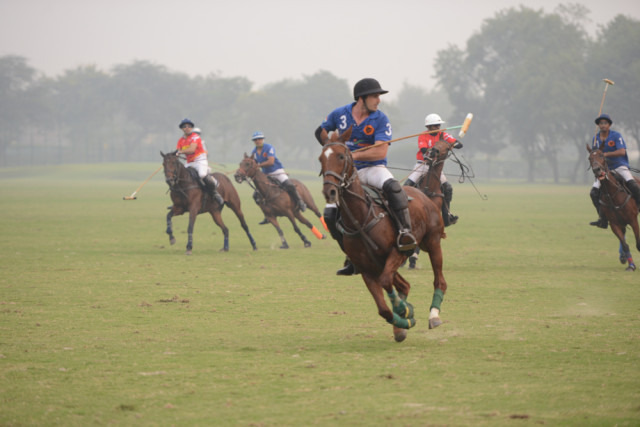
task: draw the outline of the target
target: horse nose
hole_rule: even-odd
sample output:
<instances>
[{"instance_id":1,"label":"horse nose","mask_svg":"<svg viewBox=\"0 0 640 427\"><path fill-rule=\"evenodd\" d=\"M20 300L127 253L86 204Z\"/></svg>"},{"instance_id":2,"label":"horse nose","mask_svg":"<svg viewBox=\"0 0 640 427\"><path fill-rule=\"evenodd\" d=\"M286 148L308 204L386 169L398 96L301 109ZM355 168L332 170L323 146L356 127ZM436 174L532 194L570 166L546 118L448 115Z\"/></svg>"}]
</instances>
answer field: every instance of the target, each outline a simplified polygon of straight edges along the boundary
<instances>
[{"instance_id":1,"label":"horse nose","mask_svg":"<svg viewBox=\"0 0 640 427\"><path fill-rule=\"evenodd\" d=\"M327 203L335 203L337 196L337 192L335 188L331 188L326 194L326 199Z\"/></svg>"}]
</instances>

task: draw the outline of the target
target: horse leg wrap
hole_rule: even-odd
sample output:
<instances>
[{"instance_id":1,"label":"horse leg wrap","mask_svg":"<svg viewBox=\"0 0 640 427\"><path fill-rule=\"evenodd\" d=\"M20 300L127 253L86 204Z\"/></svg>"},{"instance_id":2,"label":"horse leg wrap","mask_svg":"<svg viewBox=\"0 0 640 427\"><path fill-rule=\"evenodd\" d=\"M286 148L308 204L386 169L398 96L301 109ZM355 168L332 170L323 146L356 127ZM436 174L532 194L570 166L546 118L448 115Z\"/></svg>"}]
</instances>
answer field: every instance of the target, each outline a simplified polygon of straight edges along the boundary
<instances>
[{"instance_id":1,"label":"horse leg wrap","mask_svg":"<svg viewBox=\"0 0 640 427\"><path fill-rule=\"evenodd\" d=\"M406 319L412 319L414 316L414 310L412 305L399 296L394 288L392 292L388 292L388 295L392 304L394 313Z\"/></svg>"},{"instance_id":2,"label":"horse leg wrap","mask_svg":"<svg viewBox=\"0 0 640 427\"><path fill-rule=\"evenodd\" d=\"M434 292L432 302L430 309L436 308L439 312L440 311L441 303L443 302L444 294L441 289L436 289Z\"/></svg>"},{"instance_id":3,"label":"horse leg wrap","mask_svg":"<svg viewBox=\"0 0 640 427\"><path fill-rule=\"evenodd\" d=\"M314 234L317 239L321 240L325 237L324 236L314 225L311 230L313 234Z\"/></svg>"},{"instance_id":4,"label":"horse leg wrap","mask_svg":"<svg viewBox=\"0 0 640 427\"><path fill-rule=\"evenodd\" d=\"M416 321L414 318L406 319L402 318L401 316L396 313L393 313L393 320L387 322L399 328L404 329L409 329L416 325Z\"/></svg>"}]
</instances>

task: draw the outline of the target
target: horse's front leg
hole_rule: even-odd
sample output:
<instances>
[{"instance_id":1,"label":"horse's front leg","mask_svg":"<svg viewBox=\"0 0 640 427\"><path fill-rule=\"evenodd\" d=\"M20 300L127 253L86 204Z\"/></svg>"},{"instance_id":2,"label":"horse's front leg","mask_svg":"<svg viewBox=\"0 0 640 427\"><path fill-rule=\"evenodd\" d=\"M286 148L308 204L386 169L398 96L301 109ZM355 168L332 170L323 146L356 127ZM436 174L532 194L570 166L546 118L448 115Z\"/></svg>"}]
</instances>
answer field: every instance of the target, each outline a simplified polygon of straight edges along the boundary
<instances>
[{"instance_id":1,"label":"horse's front leg","mask_svg":"<svg viewBox=\"0 0 640 427\"><path fill-rule=\"evenodd\" d=\"M169 236L170 240L170 244L173 245L177 242L173 234L172 227L172 218L174 215L173 207L172 209L171 207L166 217L166 219L167 227L166 232Z\"/></svg>"},{"instance_id":2,"label":"horse's front leg","mask_svg":"<svg viewBox=\"0 0 640 427\"><path fill-rule=\"evenodd\" d=\"M442 324L439 314L440 314L441 307L447 287L447 284L442 271L443 259L442 252L439 240L429 246L428 251L434 275L434 292L430 309L429 322L429 329L433 329Z\"/></svg>"},{"instance_id":3,"label":"horse's front leg","mask_svg":"<svg viewBox=\"0 0 640 427\"><path fill-rule=\"evenodd\" d=\"M304 243L304 247L310 247L311 243L301 231L297 224L293 215L286 216L290 221L292 225L294 230L299 236L303 242Z\"/></svg>"},{"instance_id":4,"label":"horse's front leg","mask_svg":"<svg viewBox=\"0 0 640 427\"><path fill-rule=\"evenodd\" d=\"M631 253L629 246L626 242L625 235L626 227L622 228L618 223L610 222L612 232L616 235L620 243L620 250L621 254L620 261L624 264L622 256L624 253L625 260L628 264L627 271L634 271L636 268L635 264L633 261Z\"/></svg>"},{"instance_id":5,"label":"horse's front leg","mask_svg":"<svg viewBox=\"0 0 640 427\"><path fill-rule=\"evenodd\" d=\"M289 246L287 242L276 218L274 217L267 217L267 219L276 229L281 241L281 244L280 249L287 249L290 247Z\"/></svg>"},{"instance_id":6,"label":"horse's front leg","mask_svg":"<svg viewBox=\"0 0 640 427\"><path fill-rule=\"evenodd\" d=\"M195 221L197 217L198 213L198 208L191 208L189 212L188 236L188 241L185 254L190 255L192 254L193 240L193 232Z\"/></svg>"}]
</instances>

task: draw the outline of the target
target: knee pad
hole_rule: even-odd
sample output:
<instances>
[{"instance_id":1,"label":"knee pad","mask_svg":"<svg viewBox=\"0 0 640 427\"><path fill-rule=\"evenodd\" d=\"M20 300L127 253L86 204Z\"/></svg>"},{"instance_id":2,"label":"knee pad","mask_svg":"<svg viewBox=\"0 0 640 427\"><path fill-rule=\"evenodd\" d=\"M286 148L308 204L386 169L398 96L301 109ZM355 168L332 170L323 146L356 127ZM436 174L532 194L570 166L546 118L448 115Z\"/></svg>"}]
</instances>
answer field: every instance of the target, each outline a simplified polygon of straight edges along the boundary
<instances>
[{"instance_id":1,"label":"knee pad","mask_svg":"<svg viewBox=\"0 0 640 427\"><path fill-rule=\"evenodd\" d=\"M451 201L453 192L453 188L451 184L447 181L441 184L441 189L445 198L445 200L450 201Z\"/></svg>"}]
</instances>

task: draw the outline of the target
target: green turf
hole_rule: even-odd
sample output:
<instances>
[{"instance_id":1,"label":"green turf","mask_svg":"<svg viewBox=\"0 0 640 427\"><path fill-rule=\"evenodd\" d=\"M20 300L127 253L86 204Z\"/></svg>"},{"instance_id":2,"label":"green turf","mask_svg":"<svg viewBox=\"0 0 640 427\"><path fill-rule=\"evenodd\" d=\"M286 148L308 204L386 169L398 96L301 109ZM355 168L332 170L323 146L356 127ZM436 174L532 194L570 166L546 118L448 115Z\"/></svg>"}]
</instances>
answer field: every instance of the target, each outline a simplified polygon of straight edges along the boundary
<instances>
[{"instance_id":1,"label":"green turf","mask_svg":"<svg viewBox=\"0 0 640 427\"><path fill-rule=\"evenodd\" d=\"M156 164L120 164L0 170L0 236L0 425L151 425L235 425L258 426L312 425L387 426L552 425L573 426L638 425L640 421L640 272L626 272L619 262L614 234L587 225L596 217L585 187L478 184L488 199L483 202L469 184L454 184L454 212L461 217L443 242L448 289L442 308L443 326L429 331L427 320L432 291L432 275L426 254L420 256L417 270L401 270L413 286L409 299L414 305L418 322L404 343L397 343L359 277L341 278L334 274L344 258L332 239L320 241L303 228L313 247L305 249L287 222L280 221L291 249L279 250L280 240L272 226L257 224L262 218L247 184L237 185L249 225L259 248L255 253L233 213L226 208L222 215L231 232L229 253L220 252L222 235L209 216L200 215L196 223L193 256L185 256L187 216L173 218L177 244L171 247L164 231L169 198L160 173L144 186L135 201L123 201L157 168ZM321 208L320 180L314 173L302 174ZM320 224L310 213L306 215L319 228Z\"/></svg>"}]
</instances>

